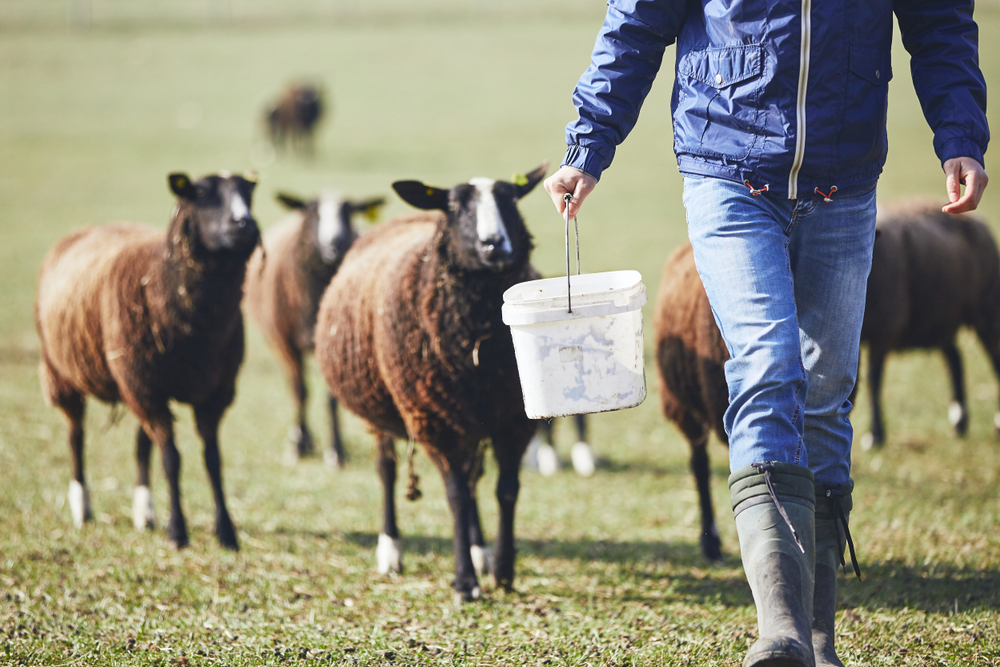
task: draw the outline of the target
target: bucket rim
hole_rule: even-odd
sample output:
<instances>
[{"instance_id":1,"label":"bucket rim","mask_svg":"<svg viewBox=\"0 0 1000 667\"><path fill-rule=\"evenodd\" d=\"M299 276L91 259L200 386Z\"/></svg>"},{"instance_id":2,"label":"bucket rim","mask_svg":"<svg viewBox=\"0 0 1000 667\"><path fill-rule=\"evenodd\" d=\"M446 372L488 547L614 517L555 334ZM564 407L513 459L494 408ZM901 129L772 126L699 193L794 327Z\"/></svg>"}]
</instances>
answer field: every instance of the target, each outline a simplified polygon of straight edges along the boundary
<instances>
[{"instance_id":1,"label":"bucket rim","mask_svg":"<svg viewBox=\"0 0 1000 667\"><path fill-rule=\"evenodd\" d=\"M643 287L641 273L630 269L601 272L587 273L571 276L573 300L596 300L608 295L618 295L639 290ZM516 307L523 306L536 306L556 300L567 300L567 281L564 275L560 277L539 279L517 283L506 290L503 295L504 304ZM613 278L619 282L615 285L597 290L583 288L579 282L593 282L594 278L608 279Z\"/></svg>"}]
</instances>

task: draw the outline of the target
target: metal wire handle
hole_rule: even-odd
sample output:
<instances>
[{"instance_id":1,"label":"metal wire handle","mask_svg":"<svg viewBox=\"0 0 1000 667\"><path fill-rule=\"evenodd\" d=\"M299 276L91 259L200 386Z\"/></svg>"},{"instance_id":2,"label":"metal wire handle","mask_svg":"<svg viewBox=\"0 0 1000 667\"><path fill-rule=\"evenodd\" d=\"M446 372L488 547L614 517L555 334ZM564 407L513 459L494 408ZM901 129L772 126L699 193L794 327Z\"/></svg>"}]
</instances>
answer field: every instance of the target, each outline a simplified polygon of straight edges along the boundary
<instances>
[{"instance_id":1,"label":"metal wire handle","mask_svg":"<svg viewBox=\"0 0 1000 667\"><path fill-rule=\"evenodd\" d=\"M571 299L570 262L569 225L568 207L573 198L571 193L565 193L563 198L564 203L565 237L566 263L567 287L567 312L572 313ZM578 222L576 216L574 216L574 235L576 247L576 261L577 275L581 274Z\"/></svg>"}]
</instances>

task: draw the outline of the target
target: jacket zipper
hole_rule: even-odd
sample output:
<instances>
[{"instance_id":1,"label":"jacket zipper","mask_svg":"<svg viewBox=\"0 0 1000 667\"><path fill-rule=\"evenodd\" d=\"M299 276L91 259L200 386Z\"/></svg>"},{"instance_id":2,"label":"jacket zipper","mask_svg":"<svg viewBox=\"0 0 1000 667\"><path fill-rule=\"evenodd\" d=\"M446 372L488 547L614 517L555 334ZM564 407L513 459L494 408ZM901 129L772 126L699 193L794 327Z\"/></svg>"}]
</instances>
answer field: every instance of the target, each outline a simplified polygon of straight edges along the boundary
<instances>
[{"instance_id":1,"label":"jacket zipper","mask_svg":"<svg viewBox=\"0 0 1000 667\"><path fill-rule=\"evenodd\" d=\"M796 109L796 144L794 157L789 177L789 184L788 199L797 199L797 178L804 158L806 135L806 94L808 81L810 60L811 32L811 0L802 0L800 64Z\"/></svg>"}]
</instances>

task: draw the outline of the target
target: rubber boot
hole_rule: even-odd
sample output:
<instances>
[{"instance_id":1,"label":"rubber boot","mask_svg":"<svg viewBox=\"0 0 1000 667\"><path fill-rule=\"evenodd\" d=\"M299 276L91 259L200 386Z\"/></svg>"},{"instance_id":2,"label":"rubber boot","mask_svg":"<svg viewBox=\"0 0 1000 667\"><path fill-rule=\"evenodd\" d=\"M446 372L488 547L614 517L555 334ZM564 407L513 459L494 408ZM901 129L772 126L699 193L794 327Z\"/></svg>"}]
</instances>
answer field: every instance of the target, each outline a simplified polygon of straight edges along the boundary
<instances>
[{"instance_id":1,"label":"rubber boot","mask_svg":"<svg viewBox=\"0 0 1000 667\"><path fill-rule=\"evenodd\" d=\"M834 630L836 606L837 568L844 563L844 549L847 543L848 532L846 526L852 506L853 480L844 485L831 486L816 485L816 503L815 526L816 555L812 637L816 667L844 667L835 650ZM852 556L856 573L860 576L852 546Z\"/></svg>"},{"instance_id":2,"label":"rubber boot","mask_svg":"<svg viewBox=\"0 0 1000 667\"><path fill-rule=\"evenodd\" d=\"M730 475L729 484L744 568L757 608L759 638L748 651L743 663L744 667L815 667L811 631L815 563L814 486L812 473L808 468L781 462L764 462L741 468Z\"/></svg>"}]
</instances>

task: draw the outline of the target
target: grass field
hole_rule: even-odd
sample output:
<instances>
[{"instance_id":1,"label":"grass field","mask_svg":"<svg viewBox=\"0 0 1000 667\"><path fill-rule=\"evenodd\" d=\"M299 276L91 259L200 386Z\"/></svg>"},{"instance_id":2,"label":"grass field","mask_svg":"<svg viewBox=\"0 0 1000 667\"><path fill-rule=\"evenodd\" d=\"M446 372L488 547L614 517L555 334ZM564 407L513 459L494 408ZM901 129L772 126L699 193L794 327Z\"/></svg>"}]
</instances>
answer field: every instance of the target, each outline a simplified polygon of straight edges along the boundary
<instances>
[{"instance_id":1,"label":"grass field","mask_svg":"<svg viewBox=\"0 0 1000 667\"><path fill-rule=\"evenodd\" d=\"M739 563L734 525L726 506L726 450L713 444L713 486L726 560L712 567L699 556L697 502L683 439L659 414L654 381L647 401L637 409L592 417L592 443L602 462L593 479L523 473L517 520L517 593L486 589L486 600L458 608L451 603L451 521L439 479L425 457L416 457L425 498L398 507L406 544L406 574L380 578L373 559L381 512L371 438L356 418L345 420L350 467L334 476L316 459L285 469L280 458L293 407L275 360L253 327L235 402L221 431L228 502L243 546L238 555L219 550L212 537L213 507L189 410L177 408L184 499L193 545L177 553L162 530L137 534L130 525L135 419L93 402L88 414L88 473L96 522L75 531L65 500L70 473L65 424L41 399L32 311L37 268L53 241L80 225L130 219L165 226L172 204L164 176L170 171L258 170L261 178L253 211L265 229L281 217L272 195L280 188L308 195L329 186L357 196L388 194L391 180L416 177L446 187L479 175L502 178L561 157L572 86L584 68L605 7L598 1L456 0L289 3L279 16L276 3L91 0L89 28L68 29L70 2L3 0L0 17L0 664L122 664L161 665L340 664L737 665L756 632L753 602ZM947 380L940 356L918 352L890 359L884 397L890 441L881 452L854 451L855 510L851 521L865 580L841 577L839 652L849 665L1000 665L1000 445L991 428L999 389L973 336L963 334L971 413L970 435L959 441L949 433ZM664 259L686 236L669 126L670 67L655 84L640 122L580 217L584 269L638 268L654 297ZM905 53L896 48L889 117L891 154L880 188L880 200L943 195L943 180L910 83ZM299 78L324 82L335 106L313 162L269 154L262 142L261 109L286 81ZM546 274L562 270L562 223L540 190L520 204L536 240L535 263ZM982 63L988 83L1000 86L1000 11L992 4L976 12L982 29ZM494 466L489 466L480 490L484 525L495 534ZM163 474L156 468L152 489L162 526L168 508ZM1000 200L991 189L983 201L983 217L1000 232ZM864 389L854 415L859 435L869 422ZM560 453L568 459L569 424L559 424ZM313 427L322 434L326 418L314 400ZM407 207L392 195L385 215L403 213Z\"/></svg>"}]
</instances>

